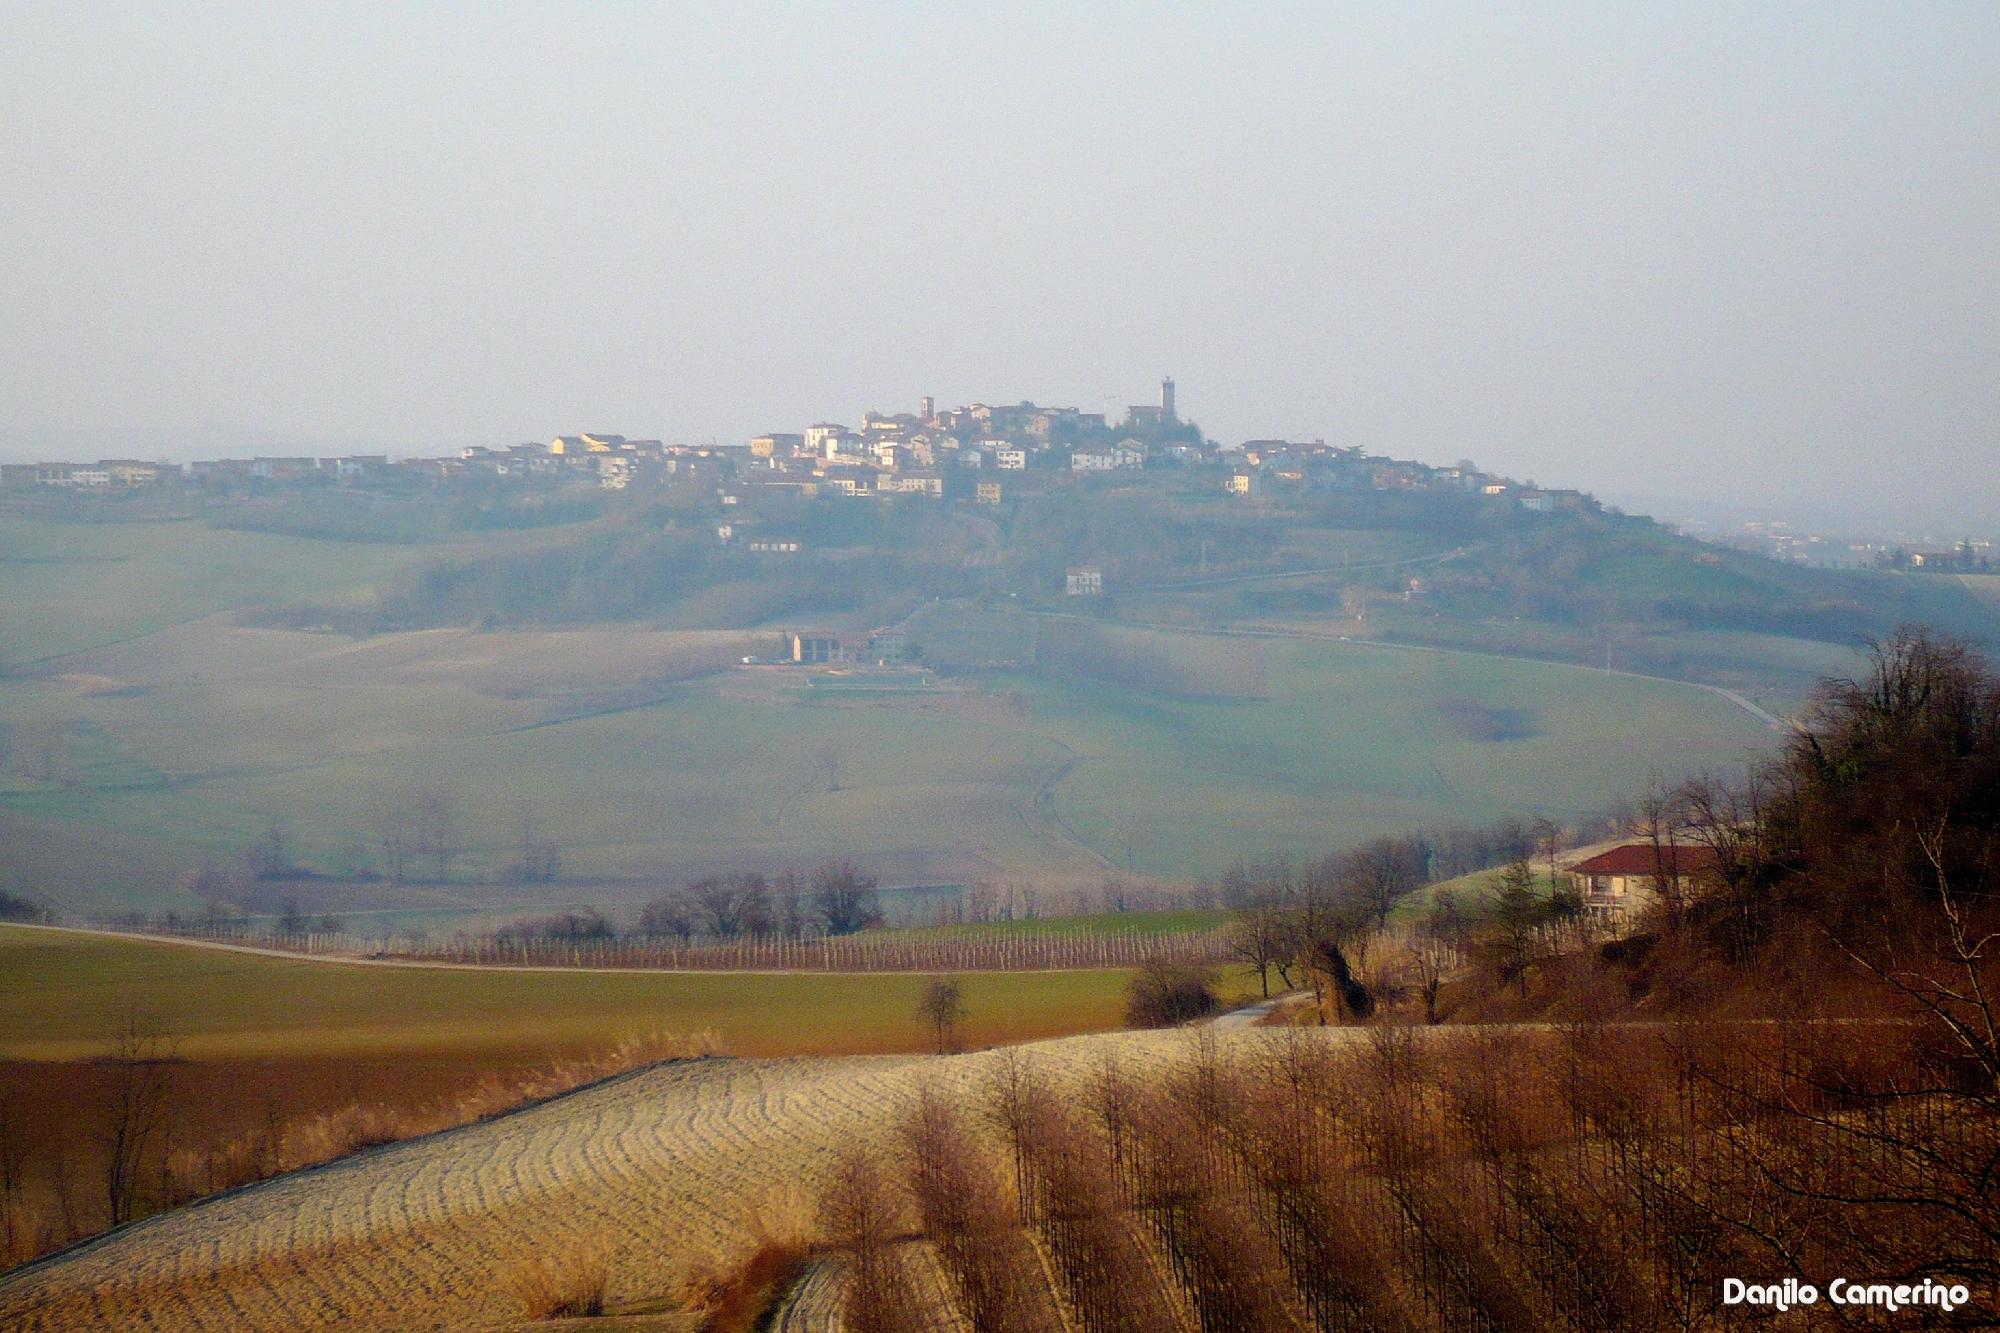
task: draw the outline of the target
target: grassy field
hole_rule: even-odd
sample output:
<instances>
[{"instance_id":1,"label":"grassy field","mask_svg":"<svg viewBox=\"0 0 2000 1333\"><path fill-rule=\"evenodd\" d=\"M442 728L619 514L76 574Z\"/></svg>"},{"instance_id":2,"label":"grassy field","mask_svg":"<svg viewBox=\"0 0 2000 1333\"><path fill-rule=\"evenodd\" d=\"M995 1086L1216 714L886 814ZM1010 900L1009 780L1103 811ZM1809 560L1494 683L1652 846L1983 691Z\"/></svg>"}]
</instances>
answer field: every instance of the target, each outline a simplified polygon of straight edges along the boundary
<instances>
[{"instance_id":1,"label":"grassy field","mask_svg":"<svg viewBox=\"0 0 2000 1333\"><path fill-rule=\"evenodd\" d=\"M1266 849L1309 855L1391 829L1589 810L1659 774L1733 765L1770 736L1754 719L1706 690L1543 663L1332 642L1246 641L1195 635L1141 635L1147 654L1184 663L1177 680L1245 682L1243 698L1164 692L1083 676L992 672L905 694L809 689L804 674L764 670L645 685L646 665L685 651L691 636L613 630L568 636L440 631L359 641L265 630L219 629L192 636L167 634L72 659L75 672L0 682L0 720L17 739L59 733L67 770L59 781L29 771L26 743L0 775L0 833L19 845L0 870L0 886L47 896L75 910L171 901L173 869L234 855L278 821L307 866L333 874L374 863L379 814L427 785L448 788L459 811L457 879L493 881L509 858L523 817L531 813L561 845L565 876L628 885L553 896L629 907L666 879L723 868L775 869L852 855L888 883L956 883L1007 875L1079 882L1115 871L1196 875ZM437 893L378 887L372 907L441 905ZM80 866L97 829L111 832L115 866ZM495 891L466 891L461 906L492 909ZM594 664L607 673L600 692L585 688Z\"/></svg>"},{"instance_id":2,"label":"grassy field","mask_svg":"<svg viewBox=\"0 0 2000 1333\"><path fill-rule=\"evenodd\" d=\"M135 1013L174 1035L180 1055L194 1059L458 1054L500 1061L583 1052L654 1034L713 1034L718 1050L745 1056L921 1050L927 1038L914 1013L924 977L907 975L602 974L408 969L317 963L0 925L0 988L9 998L0 1012L0 1060L76 1060L101 1055L125 1014ZM1111 1028L1122 1023L1124 971L977 974L965 978L968 1043L983 1044Z\"/></svg>"},{"instance_id":3,"label":"grassy field","mask_svg":"<svg viewBox=\"0 0 2000 1333\"><path fill-rule=\"evenodd\" d=\"M327 600L360 593L414 559L413 547L333 542L214 529L194 521L102 523L63 523L7 518L0 523L0 667L11 667L121 641L236 608L302 599Z\"/></svg>"},{"instance_id":4,"label":"grassy field","mask_svg":"<svg viewBox=\"0 0 2000 1333\"><path fill-rule=\"evenodd\" d=\"M2000 612L2000 575L1986 574L1968 574L1958 576L1961 584L1989 609Z\"/></svg>"},{"instance_id":5,"label":"grassy field","mask_svg":"<svg viewBox=\"0 0 2000 1333\"><path fill-rule=\"evenodd\" d=\"M301 889L316 910L500 913L547 902L629 911L666 881L727 869L775 870L848 855L892 886L1013 877L1057 885L1093 885L1109 872L1193 876L1265 850L1309 856L1386 830L1592 810L1660 775L1731 766L1771 737L1753 718L1706 690L1543 662L1421 652L1356 642L1265 640L1137 631L960 604L932 606L910 628L928 655L959 664L1041 661L1038 667L892 679L899 689L842 688L776 668L700 673L770 649L771 632L610 627L556 632L437 630L359 638L232 625L223 613L275 601L352 596L419 556L416 548L215 531L192 522L72 524L0 520L0 788L0 886L79 912L194 905L175 880L203 862L229 861L275 824L306 869L335 877L381 869L381 818L427 788L446 791L456 811L452 884L401 889L366 882ZM545 892L496 887L530 816L561 848L563 880ZM1715 636L1681 650L1706 662L1751 652L1802 679L1832 651L1753 636Z\"/></svg>"},{"instance_id":6,"label":"grassy field","mask_svg":"<svg viewBox=\"0 0 2000 1333\"><path fill-rule=\"evenodd\" d=\"M103 1227L104 1135L132 1067L113 1060L115 1034L128 1022L159 1035L165 1133L178 1198L198 1195L380 1142L459 1124L665 1057L693 1053L787 1056L927 1051L934 1039L915 1013L923 976L555 973L398 968L304 962L204 948L16 926L0 928L0 1141L26 1153L27 1175L0 1198L0 1268ZM1128 972L1098 971L966 975L963 1042L974 1047L1119 1027Z\"/></svg>"},{"instance_id":7,"label":"grassy field","mask_svg":"<svg viewBox=\"0 0 2000 1333\"><path fill-rule=\"evenodd\" d=\"M1544 660L1600 669L1608 658L1615 670L1676 680L1700 681L1736 691L1780 716L1800 709L1820 677L1850 674L1860 668L1860 646L1730 630L1623 632L1609 637L1586 629L1515 620L1482 621L1441 617L1415 607L1384 607L1371 612L1366 631L1358 636L1492 655Z\"/></svg>"},{"instance_id":8,"label":"grassy field","mask_svg":"<svg viewBox=\"0 0 2000 1333\"><path fill-rule=\"evenodd\" d=\"M1484 823L1511 816L1577 814L1643 785L1650 771L1667 775L1738 762L1769 735L1754 719L1713 695L1676 685L1528 662L1353 644L1269 643L1267 698L1222 700L1148 698L1111 688L1018 681L1036 714L1059 728L1080 760L1053 791L1054 809L1081 840L1141 869L1215 869L1232 857L1270 848L1302 857L1388 831L1454 821ZM1466 732L1466 714L1496 718L1506 739Z\"/></svg>"}]
</instances>

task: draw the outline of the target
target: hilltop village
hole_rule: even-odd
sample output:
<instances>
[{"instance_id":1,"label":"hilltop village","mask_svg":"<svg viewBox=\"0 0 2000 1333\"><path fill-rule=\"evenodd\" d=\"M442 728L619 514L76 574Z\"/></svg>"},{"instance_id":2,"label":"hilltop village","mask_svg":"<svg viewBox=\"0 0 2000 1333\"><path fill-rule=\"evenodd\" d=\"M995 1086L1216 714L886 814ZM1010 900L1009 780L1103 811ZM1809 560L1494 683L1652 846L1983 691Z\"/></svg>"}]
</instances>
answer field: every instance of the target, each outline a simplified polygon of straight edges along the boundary
<instances>
[{"instance_id":1,"label":"hilltop village","mask_svg":"<svg viewBox=\"0 0 2000 1333\"><path fill-rule=\"evenodd\" d=\"M605 490L705 488L725 507L741 506L762 495L849 499L910 494L996 505L1021 492L1046 490L1074 478L1165 469L1207 469L1220 493L1251 499L1288 488L1434 490L1482 494L1532 512L1596 509L1595 500L1575 490L1542 490L1463 466L1435 466L1369 454L1360 446L1261 438L1223 446L1177 412L1174 381L1163 379L1157 403L1130 405L1121 419L1068 407L974 404L941 410L926 396L913 413L863 412L858 426L823 420L796 432L770 432L738 444L678 444L605 432L585 432L510 446L469 446L450 456L393 459L389 455L271 456L201 460L186 464L130 459L0 465L0 488L53 487L84 491L183 485L216 493L316 484L393 490L413 482L445 483L486 479L585 485Z\"/></svg>"}]
</instances>

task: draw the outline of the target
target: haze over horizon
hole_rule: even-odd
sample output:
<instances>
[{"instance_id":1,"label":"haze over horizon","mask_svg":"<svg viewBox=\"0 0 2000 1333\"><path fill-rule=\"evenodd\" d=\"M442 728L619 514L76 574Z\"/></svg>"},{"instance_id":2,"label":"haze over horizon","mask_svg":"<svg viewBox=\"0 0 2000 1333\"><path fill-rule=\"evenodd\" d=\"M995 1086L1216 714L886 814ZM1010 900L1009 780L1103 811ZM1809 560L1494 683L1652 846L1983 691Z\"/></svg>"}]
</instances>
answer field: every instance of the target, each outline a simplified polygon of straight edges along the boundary
<instances>
[{"instance_id":1,"label":"haze over horizon","mask_svg":"<svg viewBox=\"0 0 2000 1333\"><path fill-rule=\"evenodd\" d=\"M0 308L0 456L44 456L61 440L154 440L146 455L268 438L420 453L590 429L723 441L876 408L1026 397L1098 410L1149 400L1161 371L1178 376L1184 411L1215 437L1312 436L1599 492L1987 528L2000 506L2000 171L2000 9L1968 5L1466 11L1096 7L1085 17L1045 7L597 10L500 3L474 12L389 6L140 12L117 6L14 7L0 17L13 75L0 92L0 230L13 294Z\"/></svg>"}]
</instances>

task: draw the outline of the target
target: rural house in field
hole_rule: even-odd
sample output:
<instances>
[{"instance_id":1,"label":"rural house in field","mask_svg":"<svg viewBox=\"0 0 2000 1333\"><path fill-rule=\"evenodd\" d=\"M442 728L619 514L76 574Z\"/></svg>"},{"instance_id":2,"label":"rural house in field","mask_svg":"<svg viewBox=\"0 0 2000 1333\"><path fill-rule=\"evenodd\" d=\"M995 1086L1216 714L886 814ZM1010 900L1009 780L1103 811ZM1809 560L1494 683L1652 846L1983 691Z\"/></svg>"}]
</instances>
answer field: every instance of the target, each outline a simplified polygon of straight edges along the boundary
<instances>
[{"instance_id":1,"label":"rural house in field","mask_svg":"<svg viewBox=\"0 0 2000 1333\"><path fill-rule=\"evenodd\" d=\"M1103 593L1103 576L1101 568L1095 565L1071 567L1066 572L1066 594L1070 596L1097 596Z\"/></svg>"},{"instance_id":2,"label":"rural house in field","mask_svg":"<svg viewBox=\"0 0 2000 1333\"><path fill-rule=\"evenodd\" d=\"M1658 899L1663 883L1676 887L1714 872L1716 862L1715 852L1705 845L1673 844L1656 847L1650 842L1633 842L1616 847L1567 867L1570 879L1587 913L1605 917L1622 917Z\"/></svg>"},{"instance_id":3,"label":"rural house in field","mask_svg":"<svg viewBox=\"0 0 2000 1333\"><path fill-rule=\"evenodd\" d=\"M844 639L839 634L822 632L787 632L784 636L784 660L799 664L833 664L847 661Z\"/></svg>"},{"instance_id":4,"label":"rural house in field","mask_svg":"<svg viewBox=\"0 0 2000 1333\"><path fill-rule=\"evenodd\" d=\"M901 628L886 627L874 630L868 636L866 642L866 656L878 665L887 665L902 661L907 651L907 635Z\"/></svg>"}]
</instances>

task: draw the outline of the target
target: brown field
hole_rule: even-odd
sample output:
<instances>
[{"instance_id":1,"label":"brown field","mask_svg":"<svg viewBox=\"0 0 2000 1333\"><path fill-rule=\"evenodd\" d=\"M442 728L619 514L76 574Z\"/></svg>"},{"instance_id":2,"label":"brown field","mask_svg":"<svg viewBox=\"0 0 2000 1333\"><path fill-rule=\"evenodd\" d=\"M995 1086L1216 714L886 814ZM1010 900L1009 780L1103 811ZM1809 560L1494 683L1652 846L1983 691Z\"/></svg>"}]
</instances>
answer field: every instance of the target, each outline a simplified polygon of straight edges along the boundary
<instances>
[{"instance_id":1,"label":"brown field","mask_svg":"<svg viewBox=\"0 0 2000 1333\"><path fill-rule=\"evenodd\" d=\"M770 1230L810 1226L815 1200L842 1145L883 1134L927 1082L966 1099L987 1086L1010 1057L1002 1050L948 1058L899 1056L692 1061L655 1068L507 1116L356 1156L162 1214L0 1278L0 1326L48 1330L147 1323L160 1328L287 1328L330 1321L365 1327L460 1327L519 1319L523 1305L506 1278L540 1255L605 1265L612 1308L673 1308L692 1280L736 1265ZM1023 1049L1058 1086L1081 1088L1109 1055L1138 1076L1166 1068L1192 1047L1188 1033L1068 1038ZM1248 1030L1222 1035L1229 1046L1266 1040Z\"/></svg>"},{"instance_id":2,"label":"brown field","mask_svg":"<svg viewBox=\"0 0 2000 1333\"><path fill-rule=\"evenodd\" d=\"M542 1057L463 1051L398 1055L183 1060L163 1057L143 1072L162 1092L162 1107L131 1195L133 1210L141 1216L281 1173L327 1162L366 1147L462 1125L644 1065L706 1050L706 1039L657 1039L588 1053ZM20 1171L0 1216L0 1263L16 1264L101 1231L112 1222L105 1175L116 1107L138 1082L129 1068L109 1059L71 1061L0 1061L0 1151L19 1155Z\"/></svg>"},{"instance_id":3,"label":"brown field","mask_svg":"<svg viewBox=\"0 0 2000 1333\"><path fill-rule=\"evenodd\" d=\"M1084 1036L956 1056L690 1060L652 1068L475 1125L358 1155L154 1217L0 1278L0 1325L22 1328L512 1327L555 1311L592 1311L659 1328L1205 1330L1726 1327L1718 1275L1757 1271L1785 1252L1816 1276L1945 1256L1946 1273L1976 1269L1991 1201L1961 1193L1968 1209L1903 1207L1912 1190L1976 1188L1957 1172L1991 1158L1991 1121L1967 1121L1943 1101L1797 1099L1833 1068L1846 1082L1906 1083L1922 1041L1905 1023L1601 1024L1500 1027L1212 1029ZM1883 1068L1861 1076L1857 1048Z\"/></svg>"},{"instance_id":4,"label":"brown field","mask_svg":"<svg viewBox=\"0 0 2000 1333\"><path fill-rule=\"evenodd\" d=\"M0 977L10 1001L0 1012L0 1168L18 1162L12 1177L0 1170L0 1263L17 1261L101 1230L111 1219L105 1176L113 1108L122 1089L157 1087L163 1106L131 1192L137 1212L146 1213L274 1173L333 1159L358 1147L454 1126L661 1059L712 1050L762 1056L922 1050L931 1039L914 1012L923 976L533 971L364 966L44 928L0 926ZM989 1044L1113 1026L1127 972L1104 970L976 975L965 978L967 1042ZM114 1034L130 1020L162 1035L149 1062L112 1059Z\"/></svg>"}]
</instances>

